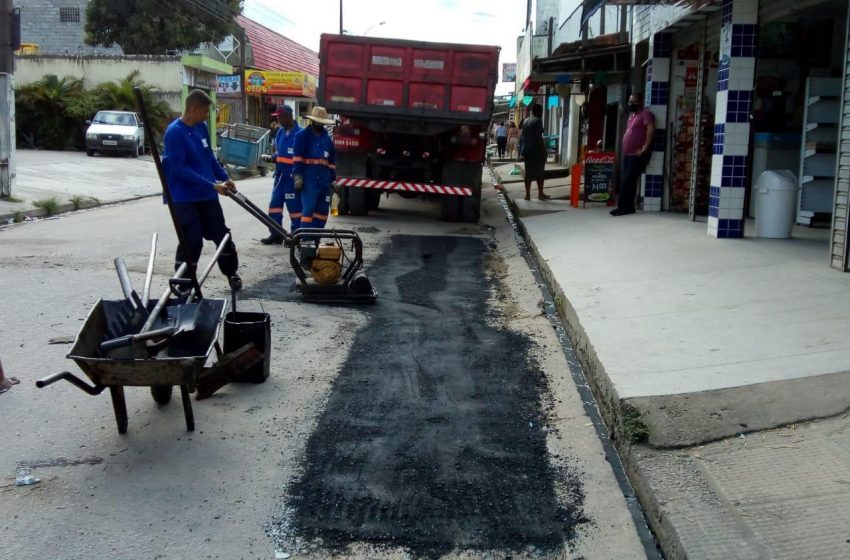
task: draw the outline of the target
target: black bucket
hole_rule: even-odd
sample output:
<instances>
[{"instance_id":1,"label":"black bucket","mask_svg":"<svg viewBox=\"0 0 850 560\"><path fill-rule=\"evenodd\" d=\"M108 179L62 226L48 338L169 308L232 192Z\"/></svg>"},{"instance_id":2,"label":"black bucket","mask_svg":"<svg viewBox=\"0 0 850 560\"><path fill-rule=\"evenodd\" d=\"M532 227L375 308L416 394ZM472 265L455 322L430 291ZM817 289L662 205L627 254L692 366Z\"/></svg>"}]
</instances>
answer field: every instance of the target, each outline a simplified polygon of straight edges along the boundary
<instances>
[{"instance_id":1,"label":"black bucket","mask_svg":"<svg viewBox=\"0 0 850 560\"><path fill-rule=\"evenodd\" d=\"M256 349L264 354L264 360L248 369L233 381L255 383L263 383L270 375L271 336L270 325L270 317L269 313L245 312L229 312L224 318L224 354L237 350L248 343L253 343Z\"/></svg>"}]
</instances>

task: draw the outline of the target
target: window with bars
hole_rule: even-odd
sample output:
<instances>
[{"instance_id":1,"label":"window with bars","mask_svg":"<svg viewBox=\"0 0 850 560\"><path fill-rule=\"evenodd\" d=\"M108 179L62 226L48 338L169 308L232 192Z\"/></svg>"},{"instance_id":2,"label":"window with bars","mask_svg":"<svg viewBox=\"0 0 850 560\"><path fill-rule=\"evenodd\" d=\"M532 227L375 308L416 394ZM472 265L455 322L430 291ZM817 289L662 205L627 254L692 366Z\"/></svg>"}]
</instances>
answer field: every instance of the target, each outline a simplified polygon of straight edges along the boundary
<instances>
[{"instance_id":1,"label":"window with bars","mask_svg":"<svg viewBox=\"0 0 850 560\"><path fill-rule=\"evenodd\" d=\"M62 7L59 11L60 18L60 22L80 22L80 9L77 7Z\"/></svg>"}]
</instances>

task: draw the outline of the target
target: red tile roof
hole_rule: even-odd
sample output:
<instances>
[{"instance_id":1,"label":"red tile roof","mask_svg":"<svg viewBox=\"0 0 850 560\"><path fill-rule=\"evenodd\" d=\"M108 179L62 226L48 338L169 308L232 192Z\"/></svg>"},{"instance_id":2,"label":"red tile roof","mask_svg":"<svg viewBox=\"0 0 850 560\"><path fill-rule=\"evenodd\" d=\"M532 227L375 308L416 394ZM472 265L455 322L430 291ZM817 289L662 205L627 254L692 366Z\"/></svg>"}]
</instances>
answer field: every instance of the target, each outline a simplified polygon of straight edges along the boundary
<instances>
[{"instance_id":1,"label":"red tile roof","mask_svg":"<svg viewBox=\"0 0 850 560\"><path fill-rule=\"evenodd\" d=\"M318 53L303 46L242 15L237 15L236 19L237 23L244 28L253 51L254 67L263 70L286 71L299 71L318 77L319 73L319 62Z\"/></svg>"}]
</instances>

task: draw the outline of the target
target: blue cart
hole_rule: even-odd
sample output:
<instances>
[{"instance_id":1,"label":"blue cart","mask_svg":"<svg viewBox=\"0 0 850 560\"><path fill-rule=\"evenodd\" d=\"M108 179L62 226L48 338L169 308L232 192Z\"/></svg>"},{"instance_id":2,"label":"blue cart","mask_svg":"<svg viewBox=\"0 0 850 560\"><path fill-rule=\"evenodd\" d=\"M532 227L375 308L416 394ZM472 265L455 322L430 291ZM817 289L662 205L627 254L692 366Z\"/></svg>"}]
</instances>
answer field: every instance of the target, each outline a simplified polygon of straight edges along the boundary
<instances>
[{"instance_id":1,"label":"blue cart","mask_svg":"<svg viewBox=\"0 0 850 560\"><path fill-rule=\"evenodd\" d=\"M268 172L268 164L262 160L262 155L270 152L272 148L270 131L266 128L252 126L245 124L228 124L219 137L219 149L218 156L220 161L223 165L237 167L251 172L258 171L261 176L266 176Z\"/></svg>"}]
</instances>

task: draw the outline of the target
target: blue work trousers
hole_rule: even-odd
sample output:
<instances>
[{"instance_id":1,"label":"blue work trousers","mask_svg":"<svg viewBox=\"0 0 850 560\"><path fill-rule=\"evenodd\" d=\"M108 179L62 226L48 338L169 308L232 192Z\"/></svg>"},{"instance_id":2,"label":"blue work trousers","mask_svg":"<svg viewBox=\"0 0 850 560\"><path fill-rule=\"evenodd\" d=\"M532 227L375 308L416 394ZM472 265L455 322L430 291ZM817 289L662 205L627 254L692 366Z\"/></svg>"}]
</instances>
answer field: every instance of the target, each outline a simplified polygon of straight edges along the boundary
<instances>
[{"instance_id":1,"label":"blue work trousers","mask_svg":"<svg viewBox=\"0 0 850 560\"><path fill-rule=\"evenodd\" d=\"M226 225L219 199L196 202L174 204L174 210L178 220L182 227L189 254L190 262L196 266L203 249L203 243L205 239L214 242L217 247L230 230ZM236 247L231 238L218 259L218 266L222 273L228 277L236 274L239 265ZM182 248L178 246L175 259L175 270L186 260Z\"/></svg>"},{"instance_id":2,"label":"blue work trousers","mask_svg":"<svg viewBox=\"0 0 850 560\"><path fill-rule=\"evenodd\" d=\"M293 232L301 227L301 218L302 214L301 199L295 191L291 175L287 175L279 172L275 177L274 181L274 185L268 211L270 217L279 224L283 224L283 208L285 204L290 220L290 232ZM279 237L280 234L270 228L270 232L273 237Z\"/></svg>"},{"instance_id":3,"label":"blue work trousers","mask_svg":"<svg viewBox=\"0 0 850 560\"><path fill-rule=\"evenodd\" d=\"M302 206L301 215L301 226L305 228L324 228L328 220L331 198L331 190L330 185L313 185L305 184L301 196L301 202Z\"/></svg>"}]
</instances>

